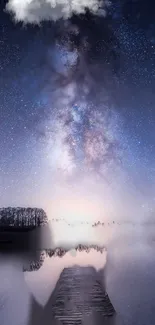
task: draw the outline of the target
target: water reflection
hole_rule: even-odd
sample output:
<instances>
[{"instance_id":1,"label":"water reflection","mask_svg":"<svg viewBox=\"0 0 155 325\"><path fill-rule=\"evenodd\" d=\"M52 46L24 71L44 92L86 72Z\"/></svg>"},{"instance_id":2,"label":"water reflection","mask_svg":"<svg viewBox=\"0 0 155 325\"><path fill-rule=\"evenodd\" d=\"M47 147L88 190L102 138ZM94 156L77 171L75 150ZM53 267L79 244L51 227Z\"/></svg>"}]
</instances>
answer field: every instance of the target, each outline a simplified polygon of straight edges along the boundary
<instances>
[{"instance_id":1,"label":"water reflection","mask_svg":"<svg viewBox=\"0 0 155 325\"><path fill-rule=\"evenodd\" d=\"M155 291L154 287L155 279L155 256L154 252L155 246L155 228L151 226L134 226L114 227L113 225L112 229L107 228L95 230L94 237L94 243L98 232L98 240L107 246L108 254L92 251L88 254L84 252L77 252L76 257L73 250L67 253L63 258L55 257L54 258L46 257L44 262L36 272L23 272L23 264L27 270L28 265L34 255L29 256L18 254L0 254L0 324L3 325L26 325L39 324L39 319L63 268L69 266L76 264L83 266L92 265L98 270L105 266L105 272L101 272L101 276L105 279L108 293L116 311L121 315L124 320L125 324L140 325L155 324L155 315L154 311ZM110 230L110 236L106 235Z\"/></svg>"},{"instance_id":2,"label":"water reflection","mask_svg":"<svg viewBox=\"0 0 155 325\"><path fill-rule=\"evenodd\" d=\"M95 250L91 250L89 253L83 252L77 252L75 257L72 253L72 251L68 252L63 258L57 257L49 258L51 257L46 257L43 266L36 272L30 272L32 273L26 272L25 275L25 279L28 286L31 292L39 303L44 306L48 300L52 291L53 291L58 280L60 275L64 268L73 266L76 264L82 266L94 265L97 270L104 268L106 262L106 258L107 254L105 250L104 253L96 252Z\"/></svg>"}]
</instances>

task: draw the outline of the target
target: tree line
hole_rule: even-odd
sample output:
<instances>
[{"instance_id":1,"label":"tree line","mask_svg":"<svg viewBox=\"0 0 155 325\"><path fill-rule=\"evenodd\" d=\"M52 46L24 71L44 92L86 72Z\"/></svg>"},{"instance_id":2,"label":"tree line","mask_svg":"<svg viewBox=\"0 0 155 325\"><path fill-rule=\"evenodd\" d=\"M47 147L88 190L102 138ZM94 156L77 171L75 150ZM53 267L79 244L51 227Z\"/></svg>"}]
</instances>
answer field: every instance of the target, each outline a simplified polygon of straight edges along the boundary
<instances>
[{"instance_id":1,"label":"tree line","mask_svg":"<svg viewBox=\"0 0 155 325\"><path fill-rule=\"evenodd\" d=\"M48 223L48 219L46 214L44 210L43 209L35 208L29 208L31 207L25 208L18 207L16 208L12 207L9 207L5 208L0 208L0 227L21 227L19 228L25 227L29 228L34 227L38 227L44 225Z\"/></svg>"}]
</instances>

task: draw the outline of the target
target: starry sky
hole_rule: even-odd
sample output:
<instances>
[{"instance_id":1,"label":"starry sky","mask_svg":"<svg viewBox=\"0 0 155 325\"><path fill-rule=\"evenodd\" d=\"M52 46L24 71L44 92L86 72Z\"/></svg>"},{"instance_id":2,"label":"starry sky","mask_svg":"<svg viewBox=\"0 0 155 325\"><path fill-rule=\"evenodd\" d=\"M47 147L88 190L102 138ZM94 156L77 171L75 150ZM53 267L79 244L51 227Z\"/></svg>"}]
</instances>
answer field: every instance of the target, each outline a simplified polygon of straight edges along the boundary
<instances>
[{"instance_id":1,"label":"starry sky","mask_svg":"<svg viewBox=\"0 0 155 325\"><path fill-rule=\"evenodd\" d=\"M154 128L155 114L155 101L154 97L155 77L155 49L154 4L151 0L148 5L145 1L114 0L106 10L106 15L94 15L89 12L82 14L72 15L70 19L41 21L39 25L30 23L23 25L23 21L15 21L14 17L6 8L7 1L2 1L0 5L0 146L1 153L0 160L0 206L36 206L44 208L47 212L62 217L62 213L74 219L74 212L80 204L84 207L78 211L82 218L94 217L103 219L107 217L124 220L129 218L135 221L147 219L153 216L155 207L155 132Z\"/></svg>"}]
</instances>

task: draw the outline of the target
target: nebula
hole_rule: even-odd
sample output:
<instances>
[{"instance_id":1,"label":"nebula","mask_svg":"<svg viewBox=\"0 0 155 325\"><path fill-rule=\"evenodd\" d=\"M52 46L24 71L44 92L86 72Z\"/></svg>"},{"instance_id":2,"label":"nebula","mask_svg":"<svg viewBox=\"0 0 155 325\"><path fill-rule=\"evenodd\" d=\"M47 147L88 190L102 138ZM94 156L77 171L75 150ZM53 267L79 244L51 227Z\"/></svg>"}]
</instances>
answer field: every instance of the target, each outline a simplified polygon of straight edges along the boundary
<instances>
[{"instance_id":1,"label":"nebula","mask_svg":"<svg viewBox=\"0 0 155 325\"><path fill-rule=\"evenodd\" d=\"M101 51L96 48L99 43L105 32L101 33L101 27L93 20L93 16L89 14L81 18L75 17L70 21L63 23L64 31L62 31L61 23L56 30L56 41L54 46L48 52L45 62L46 70L51 71L48 81L45 84L42 91L42 98L48 100L48 118L42 124L41 133L44 137L47 147L47 155L51 161L51 166L60 173L62 171L64 175L72 176L84 174L90 174L94 173L105 177L108 168L114 169L115 165L120 163L121 159L121 147L119 130L120 130L122 121L111 103L110 96L106 88L106 83L109 78L110 71L108 65L105 61L105 56L108 55L106 46L103 46ZM96 29L96 40L92 39L87 25L91 23L92 30ZM113 52L111 49L111 54L113 57ZM102 58L101 53L104 55ZM108 41L110 42L110 36Z\"/></svg>"},{"instance_id":2,"label":"nebula","mask_svg":"<svg viewBox=\"0 0 155 325\"><path fill-rule=\"evenodd\" d=\"M104 14L110 4L108 1L89 0L81 1L57 0L20 2L15 0L11 0L7 3L6 10L12 13L16 21L21 21L26 24L29 23L37 24L42 21L49 20L56 22L53 26L54 32L54 44L49 44L47 53L45 53L43 69L46 77L40 96L40 100L44 107L44 99L49 107L46 110L47 118L43 120L40 126L40 130L46 142L47 152L47 156L54 171L73 178L78 175L94 174L106 177L108 168L114 169L115 163L120 163L121 157L120 143L118 133L120 125L119 117L109 100L109 95L106 89L106 83L109 78L110 70L115 64L116 60L116 56L111 43L115 44L114 35ZM107 67L110 62L111 68Z\"/></svg>"},{"instance_id":3,"label":"nebula","mask_svg":"<svg viewBox=\"0 0 155 325\"><path fill-rule=\"evenodd\" d=\"M48 35L47 45L43 44L42 60L38 68L39 72L35 80L39 78L40 86L36 106L40 108L41 112L33 126L33 130L37 131L37 140L43 143L42 155L46 161L45 165L48 169L48 187L47 199L44 207L48 214L50 219L54 218L68 217L68 219L89 220L93 221L107 219L115 220L119 214L119 219L138 214L142 206L142 199L130 180L130 175L126 174L127 159L126 150L127 146L122 115L114 103L112 96L116 83L120 60L119 53L119 43L110 24L108 7L110 3L95 0L82 2L78 1L31 1L27 2L10 0L5 9L13 15L15 21L35 25L41 30L42 26L47 27L51 34L51 39Z\"/></svg>"}]
</instances>

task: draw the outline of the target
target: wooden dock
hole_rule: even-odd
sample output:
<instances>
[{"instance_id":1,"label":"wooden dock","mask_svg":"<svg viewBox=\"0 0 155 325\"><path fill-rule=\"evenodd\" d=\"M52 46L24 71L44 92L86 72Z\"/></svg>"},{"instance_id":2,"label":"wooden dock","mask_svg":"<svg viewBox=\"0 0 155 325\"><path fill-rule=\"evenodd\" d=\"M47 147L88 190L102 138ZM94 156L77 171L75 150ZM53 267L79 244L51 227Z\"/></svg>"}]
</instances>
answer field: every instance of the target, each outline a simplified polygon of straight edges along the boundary
<instances>
[{"instance_id":1,"label":"wooden dock","mask_svg":"<svg viewBox=\"0 0 155 325\"><path fill-rule=\"evenodd\" d=\"M44 312L44 316L46 313L48 316L51 310L51 315L56 324L71 325L79 325L83 324L86 325L115 324L115 311L113 306L110 300L108 295L105 290L96 271L93 267L78 267L76 266L71 268L65 268L61 274L54 291L45 308Z\"/></svg>"}]
</instances>

